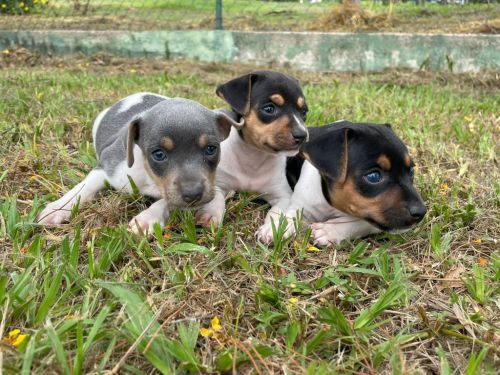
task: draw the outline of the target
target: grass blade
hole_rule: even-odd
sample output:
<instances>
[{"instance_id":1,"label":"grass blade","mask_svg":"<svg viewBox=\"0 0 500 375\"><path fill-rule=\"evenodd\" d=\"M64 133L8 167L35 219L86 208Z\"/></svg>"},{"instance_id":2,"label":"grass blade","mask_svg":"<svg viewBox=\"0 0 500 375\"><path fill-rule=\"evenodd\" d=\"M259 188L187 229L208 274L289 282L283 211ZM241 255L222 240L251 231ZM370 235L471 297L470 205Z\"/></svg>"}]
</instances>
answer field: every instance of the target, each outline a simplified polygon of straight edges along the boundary
<instances>
[{"instance_id":1,"label":"grass blade","mask_svg":"<svg viewBox=\"0 0 500 375\"><path fill-rule=\"evenodd\" d=\"M56 300L57 295L60 289L62 277L64 272L64 266L61 266L58 271L53 280L44 298L41 303L37 312L35 316L34 322L35 324L39 323L44 320Z\"/></svg>"}]
</instances>

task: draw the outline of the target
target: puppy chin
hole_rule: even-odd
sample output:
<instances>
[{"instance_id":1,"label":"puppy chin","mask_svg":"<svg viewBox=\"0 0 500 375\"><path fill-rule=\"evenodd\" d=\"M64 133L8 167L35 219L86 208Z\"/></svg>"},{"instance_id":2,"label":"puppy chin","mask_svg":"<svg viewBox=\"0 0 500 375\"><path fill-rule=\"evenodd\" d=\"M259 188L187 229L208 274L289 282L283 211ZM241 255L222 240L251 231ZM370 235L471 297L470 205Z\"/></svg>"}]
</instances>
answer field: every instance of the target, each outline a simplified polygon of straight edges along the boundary
<instances>
[{"instance_id":1,"label":"puppy chin","mask_svg":"<svg viewBox=\"0 0 500 375\"><path fill-rule=\"evenodd\" d=\"M279 150L278 155L280 155L288 157L292 157L298 154L299 153L299 149L295 149L293 150L286 150L280 151Z\"/></svg>"}]
</instances>

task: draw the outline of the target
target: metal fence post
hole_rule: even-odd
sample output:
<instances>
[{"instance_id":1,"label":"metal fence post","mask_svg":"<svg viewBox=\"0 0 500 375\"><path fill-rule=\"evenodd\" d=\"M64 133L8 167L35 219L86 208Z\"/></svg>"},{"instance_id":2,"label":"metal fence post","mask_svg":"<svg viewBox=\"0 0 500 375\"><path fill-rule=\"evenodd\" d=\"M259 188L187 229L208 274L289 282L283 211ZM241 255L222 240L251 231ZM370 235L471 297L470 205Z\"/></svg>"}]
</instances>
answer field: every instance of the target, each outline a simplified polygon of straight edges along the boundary
<instances>
[{"instance_id":1,"label":"metal fence post","mask_svg":"<svg viewBox=\"0 0 500 375\"><path fill-rule=\"evenodd\" d=\"M215 29L218 30L222 30L222 0L216 0L215 17Z\"/></svg>"}]
</instances>

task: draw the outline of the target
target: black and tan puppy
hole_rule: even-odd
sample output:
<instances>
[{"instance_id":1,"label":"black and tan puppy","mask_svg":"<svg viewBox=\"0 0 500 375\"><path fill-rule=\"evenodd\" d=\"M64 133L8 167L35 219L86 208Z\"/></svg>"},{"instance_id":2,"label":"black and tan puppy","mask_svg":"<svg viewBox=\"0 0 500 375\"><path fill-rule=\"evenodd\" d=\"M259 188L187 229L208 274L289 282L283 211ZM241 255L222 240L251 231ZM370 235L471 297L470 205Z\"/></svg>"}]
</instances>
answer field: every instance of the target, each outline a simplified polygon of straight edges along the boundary
<instances>
[{"instance_id":1,"label":"black and tan puppy","mask_svg":"<svg viewBox=\"0 0 500 375\"><path fill-rule=\"evenodd\" d=\"M274 71L256 71L229 81L219 86L215 92L231 106L232 111L227 113L240 124L231 130L229 137L221 144L221 158L216 174L216 194L214 199L197 213L197 220L207 226L212 222L217 225L221 223L225 208L225 195L231 191L246 191L259 193L272 206L263 224L256 234L260 240L267 243L273 239L271 220L277 221L279 217L289 205L292 191L285 177L286 157L296 155L301 145L309 136L304 123L307 111L307 105L298 81L291 77Z\"/></svg>"},{"instance_id":2,"label":"black and tan puppy","mask_svg":"<svg viewBox=\"0 0 500 375\"><path fill-rule=\"evenodd\" d=\"M290 224L298 211L303 210L303 217L311 224L313 241L321 246L337 243L345 239L361 237L382 231L397 231L406 230L423 219L426 212L425 206L413 183L413 162L404 144L396 135L389 124L380 125L341 121L324 126L309 128L311 141L302 146L300 155L289 159L287 165L287 177L294 190L290 206L286 213ZM295 226L289 225L286 236L293 234Z\"/></svg>"}]
</instances>

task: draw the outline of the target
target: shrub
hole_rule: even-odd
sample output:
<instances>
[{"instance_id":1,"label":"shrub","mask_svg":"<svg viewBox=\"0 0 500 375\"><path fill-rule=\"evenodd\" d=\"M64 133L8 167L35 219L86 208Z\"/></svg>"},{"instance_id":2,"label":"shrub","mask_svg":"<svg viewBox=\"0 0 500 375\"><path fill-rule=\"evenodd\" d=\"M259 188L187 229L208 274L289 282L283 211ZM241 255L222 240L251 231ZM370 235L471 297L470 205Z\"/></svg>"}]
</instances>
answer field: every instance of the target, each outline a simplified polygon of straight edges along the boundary
<instances>
[{"instance_id":1,"label":"shrub","mask_svg":"<svg viewBox=\"0 0 500 375\"><path fill-rule=\"evenodd\" d=\"M24 14L32 12L36 8L45 6L48 4L48 0L0 0L0 14Z\"/></svg>"}]
</instances>

